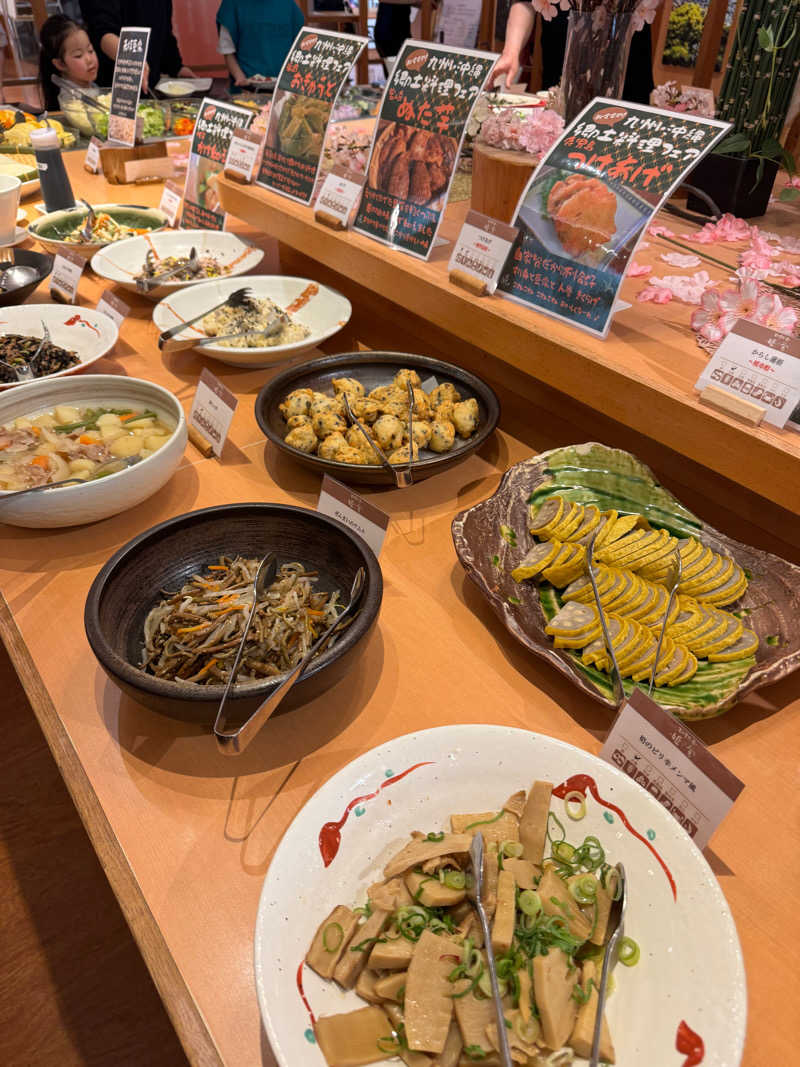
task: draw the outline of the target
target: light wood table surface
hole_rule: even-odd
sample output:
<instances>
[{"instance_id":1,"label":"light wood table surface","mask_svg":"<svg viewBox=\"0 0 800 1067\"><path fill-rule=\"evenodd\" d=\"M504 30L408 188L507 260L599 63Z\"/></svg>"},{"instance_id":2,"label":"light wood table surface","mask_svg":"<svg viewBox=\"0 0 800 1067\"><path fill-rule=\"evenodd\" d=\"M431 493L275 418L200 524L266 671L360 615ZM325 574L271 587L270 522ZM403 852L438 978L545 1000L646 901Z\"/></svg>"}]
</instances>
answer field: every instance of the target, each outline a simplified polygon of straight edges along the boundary
<instances>
[{"instance_id":1,"label":"light wood table surface","mask_svg":"<svg viewBox=\"0 0 800 1067\"><path fill-rule=\"evenodd\" d=\"M508 466L543 448L592 436L593 425L574 425L544 408L521 422L525 433L500 432L460 465L407 491L385 490L366 494L392 517L381 559L386 588L379 623L350 676L320 699L271 721L244 755L235 760L218 754L206 728L162 718L122 696L101 672L85 640L82 607L97 570L119 546L148 527L184 511L226 502L260 500L315 506L319 479L266 447L253 417L253 398L271 371L237 371L191 353L164 359L157 350L150 302L120 293L134 308L114 353L96 365L98 371L146 377L174 390L187 410L204 362L241 398L223 461L201 459L189 446L183 464L166 487L135 510L87 527L42 532L0 527L0 631L56 759L191 1062L246 1067L275 1062L261 1027L253 975L253 935L259 892L274 849L290 821L321 783L354 757L388 739L416 729L456 722L498 723L535 730L597 753L609 724L608 714L510 639L459 568L449 533L454 513L491 495ZM696 726L699 735L747 786L706 852L734 913L743 947L750 994L750 1018L744 1063L750 1067L794 1062L796 997L791 947L800 907L796 835L800 811L796 754L800 747L800 674L748 697L722 718ZM702 485L680 492L685 502L735 537L797 557L779 535L708 501ZM157 202L161 187L113 190L98 177L82 177L70 156L74 187L92 203L118 199ZM87 271L78 291L81 304L94 307L106 284Z\"/></svg>"}]
</instances>

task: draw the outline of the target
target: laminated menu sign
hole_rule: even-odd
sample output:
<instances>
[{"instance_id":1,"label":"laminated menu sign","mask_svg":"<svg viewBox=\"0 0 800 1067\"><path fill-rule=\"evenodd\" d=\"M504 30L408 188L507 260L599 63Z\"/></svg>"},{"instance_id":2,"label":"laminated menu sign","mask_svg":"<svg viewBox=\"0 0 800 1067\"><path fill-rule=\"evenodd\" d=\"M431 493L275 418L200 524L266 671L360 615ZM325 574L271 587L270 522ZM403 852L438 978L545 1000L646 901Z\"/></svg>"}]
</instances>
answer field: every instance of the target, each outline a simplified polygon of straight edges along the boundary
<instances>
[{"instance_id":1,"label":"laminated menu sign","mask_svg":"<svg viewBox=\"0 0 800 1067\"><path fill-rule=\"evenodd\" d=\"M581 112L539 164L520 199L513 222L521 231L498 285L499 292L603 338L608 334L618 291L637 246L654 214L687 174L730 128L729 123L598 97Z\"/></svg>"},{"instance_id":2,"label":"laminated menu sign","mask_svg":"<svg viewBox=\"0 0 800 1067\"><path fill-rule=\"evenodd\" d=\"M327 127L339 93L360 53L367 42L366 38L322 30L304 28L298 33L277 80L257 183L305 204L311 201L321 160Z\"/></svg>"},{"instance_id":3,"label":"laminated menu sign","mask_svg":"<svg viewBox=\"0 0 800 1067\"><path fill-rule=\"evenodd\" d=\"M497 58L489 53L409 40L404 43L384 93L367 169L367 180L353 229L426 260L434 244L470 114Z\"/></svg>"},{"instance_id":4,"label":"laminated menu sign","mask_svg":"<svg viewBox=\"0 0 800 1067\"><path fill-rule=\"evenodd\" d=\"M225 225L225 213L220 210L220 203L214 180L224 169L232 136L236 129L249 127L252 117L252 112L234 105L219 102L206 97L200 106L192 139L185 184L183 206L180 227L214 230L223 230Z\"/></svg>"},{"instance_id":5,"label":"laminated menu sign","mask_svg":"<svg viewBox=\"0 0 800 1067\"><path fill-rule=\"evenodd\" d=\"M130 146L135 144L137 128L137 112L150 34L150 28L134 27L123 27L120 32L113 77L108 130L108 140Z\"/></svg>"}]
</instances>

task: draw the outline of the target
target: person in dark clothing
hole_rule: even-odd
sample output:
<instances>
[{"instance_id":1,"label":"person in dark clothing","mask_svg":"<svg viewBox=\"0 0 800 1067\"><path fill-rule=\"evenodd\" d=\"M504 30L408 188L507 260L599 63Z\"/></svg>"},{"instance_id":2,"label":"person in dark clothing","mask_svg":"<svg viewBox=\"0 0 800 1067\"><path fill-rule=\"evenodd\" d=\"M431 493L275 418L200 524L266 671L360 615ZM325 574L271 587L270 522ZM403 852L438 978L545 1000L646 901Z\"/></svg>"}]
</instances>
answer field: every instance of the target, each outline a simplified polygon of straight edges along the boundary
<instances>
[{"instance_id":1,"label":"person in dark clothing","mask_svg":"<svg viewBox=\"0 0 800 1067\"><path fill-rule=\"evenodd\" d=\"M374 32L374 39L376 48L380 56L384 58L397 56L403 44L411 35L411 3L403 0L379 0Z\"/></svg>"},{"instance_id":2,"label":"person in dark clothing","mask_svg":"<svg viewBox=\"0 0 800 1067\"><path fill-rule=\"evenodd\" d=\"M101 62L97 78L99 85L111 86L121 27L149 27L151 31L143 80L143 89L154 88L163 74L191 78L194 74L183 62L172 28L173 0L80 0L81 12L91 40Z\"/></svg>"}]
</instances>

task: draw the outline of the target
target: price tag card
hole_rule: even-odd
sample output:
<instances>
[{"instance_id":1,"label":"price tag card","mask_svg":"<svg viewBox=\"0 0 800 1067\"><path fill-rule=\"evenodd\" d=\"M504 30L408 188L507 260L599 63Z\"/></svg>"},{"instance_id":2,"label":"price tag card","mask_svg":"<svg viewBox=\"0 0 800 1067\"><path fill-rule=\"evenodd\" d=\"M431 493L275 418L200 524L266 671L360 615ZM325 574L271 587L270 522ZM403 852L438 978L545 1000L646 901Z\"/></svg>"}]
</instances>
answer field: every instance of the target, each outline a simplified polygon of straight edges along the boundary
<instances>
[{"instance_id":1,"label":"price tag card","mask_svg":"<svg viewBox=\"0 0 800 1067\"><path fill-rule=\"evenodd\" d=\"M217 457L221 456L224 445L238 401L234 394L217 379L209 370L204 368L194 397L188 423L197 430L210 443L214 453Z\"/></svg>"},{"instance_id":2,"label":"price tag card","mask_svg":"<svg viewBox=\"0 0 800 1067\"><path fill-rule=\"evenodd\" d=\"M124 320L130 312L130 307L110 290L106 290L98 302L96 310L106 315L112 319L119 328Z\"/></svg>"},{"instance_id":3,"label":"price tag card","mask_svg":"<svg viewBox=\"0 0 800 1067\"><path fill-rule=\"evenodd\" d=\"M56 255L50 279L50 295L55 301L74 304L80 279L86 264L86 259L76 252L66 249Z\"/></svg>"},{"instance_id":4,"label":"price tag card","mask_svg":"<svg viewBox=\"0 0 800 1067\"><path fill-rule=\"evenodd\" d=\"M113 77L108 132L109 139L132 147L135 143L137 130L137 112L150 34L150 29L141 27L123 27L120 32Z\"/></svg>"},{"instance_id":5,"label":"price tag card","mask_svg":"<svg viewBox=\"0 0 800 1067\"><path fill-rule=\"evenodd\" d=\"M389 524L389 516L362 497L341 483L327 475L324 475L317 507L318 512L335 519L360 536L378 557L381 550Z\"/></svg>"},{"instance_id":6,"label":"price tag card","mask_svg":"<svg viewBox=\"0 0 800 1067\"><path fill-rule=\"evenodd\" d=\"M87 147L84 165L85 169L91 173L95 174L99 173L101 168L100 151L102 143L97 137L93 136L90 141Z\"/></svg>"},{"instance_id":7,"label":"price tag card","mask_svg":"<svg viewBox=\"0 0 800 1067\"><path fill-rule=\"evenodd\" d=\"M744 787L743 783L722 764L687 726L663 709L637 688L619 711L599 756L616 766L644 788L675 817L700 849L704 848Z\"/></svg>"},{"instance_id":8,"label":"price tag card","mask_svg":"<svg viewBox=\"0 0 800 1067\"><path fill-rule=\"evenodd\" d=\"M351 215L361 194L365 180L365 175L356 173L343 166L335 165L325 177L315 204L315 218L324 224L343 229L348 227Z\"/></svg>"},{"instance_id":9,"label":"price tag card","mask_svg":"<svg viewBox=\"0 0 800 1067\"><path fill-rule=\"evenodd\" d=\"M243 128L235 130L231 139L224 167L224 175L247 185L252 183L262 150L263 136L258 132Z\"/></svg>"},{"instance_id":10,"label":"price tag card","mask_svg":"<svg viewBox=\"0 0 800 1067\"><path fill-rule=\"evenodd\" d=\"M519 229L470 209L459 234L449 264L450 278L458 283L461 275L466 275L481 284L490 294L495 291L498 279L512 248Z\"/></svg>"},{"instance_id":11,"label":"price tag card","mask_svg":"<svg viewBox=\"0 0 800 1067\"><path fill-rule=\"evenodd\" d=\"M174 227L176 223L181 207L183 194L181 188L174 182L169 180L165 182L165 186L160 200L159 209L167 216L170 226Z\"/></svg>"},{"instance_id":12,"label":"price tag card","mask_svg":"<svg viewBox=\"0 0 800 1067\"><path fill-rule=\"evenodd\" d=\"M724 339L698 379L695 388L701 391L714 387L763 409L763 421L782 429L800 402L800 340L740 318Z\"/></svg>"}]
</instances>

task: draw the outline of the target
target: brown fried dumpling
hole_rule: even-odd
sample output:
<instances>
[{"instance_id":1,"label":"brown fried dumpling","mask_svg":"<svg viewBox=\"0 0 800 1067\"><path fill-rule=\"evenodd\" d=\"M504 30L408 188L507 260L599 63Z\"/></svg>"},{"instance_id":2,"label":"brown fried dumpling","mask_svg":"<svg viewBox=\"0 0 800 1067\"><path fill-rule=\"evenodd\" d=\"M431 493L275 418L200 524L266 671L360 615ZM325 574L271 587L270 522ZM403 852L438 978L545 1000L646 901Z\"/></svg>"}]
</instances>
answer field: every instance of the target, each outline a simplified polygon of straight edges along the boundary
<instances>
[{"instance_id":1,"label":"brown fried dumpling","mask_svg":"<svg viewBox=\"0 0 800 1067\"><path fill-rule=\"evenodd\" d=\"M286 444L299 450L306 453L313 453L317 448L318 440L311 425L307 424L290 429L284 440Z\"/></svg>"},{"instance_id":2,"label":"brown fried dumpling","mask_svg":"<svg viewBox=\"0 0 800 1067\"><path fill-rule=\"evenodd\" d=\"M389 463L396 465L407 464L409 461L409 444L407 443L389 454L388 459ZM419 447L414 443L412 456L414 461L419 458Z\"/></svg>"},{"instance_id":3,"label":"brown fried dumpling","mask_svg":"<svg viewBox=\"0 0 800 1067\"><path fill-rule=\"evenodd\" d=\"M401 445L405 428L403 423L392 414L384 414L377 419L373 428L376 439L384 451L392 451Z\"/></svg>"},{"instance_id":4,"label":"brown fried dumpling","mask_svg":"<svg viewBox=\"0 0 800 1067\"><path fill-rule=\"evenodd\" d=\"M440 453L449 451L453 446L455 438L455 428L452 422L436 419L431 426L431 437L428 447L433 451Z\"/></svg>"},{"instance_id":5,"label":"brown fried dumpling","mask_svg":"<svg viewBox=\"0 0 800 1067\"><path fill-rule=\"evenodd\" d=\"M469 438L478 426L479 414L478 404L476 398L470 398L453 405L453 417L452 421L458 434L463 438Z\"/></svg>"},{"instance_id":6,"label":"brown fried dumpling","mask_svg":"<svg viewBox=\"0 0 800 1067\"><path fill-rule=\"evenodd\" d=\"M349 448L346 440L342 433L338 432L334 432L325 437L318 445L317 453L321 458L332 460L338 459L338 453L343 449Z\"/></svg>"},{"instance_id":7,"label":"brown fried dumpling","mask_svg":"<svg viewBox=\"0 0 800 1067\"><path fill-rule=\"evenodd\" d=\"M346 393L352 405L353 397L363 397L365 394L365 389L362 383L351 377L344 377L342 378L334 378L331 382L335 395Z\"/></svg>"},{"instance_id":8,"label":"brown fried dumpling","mask_svg":"<svg viewBox=\"0 0 800 1067\"><path fill-rule=\"evenodd\" d=\"M311 389L304 388L292 391L279 406L280 411L287 420L293 416L298 415L307 415L313 398L313 394Z\"/></svg>"},{"instance_id":9,"label":"brown fried dumpling","mask_svg":"<svg viewBox=\"0 0 800 1067\"><path fill-rule=\"evenodd\" d=\"M435 409L440 404L447 401L455 403L461 400L461 395L452 383L446 382L435 387L430 393L428 398L431 406Z\"/></svg>"},{"instance_id":10,"label":"brown fried dumpling","mask_svg":"<svg viewBox=\"0 0 800 1067\"><path fill-rule=\"evenodd\" d=\"M341 434L347 429L347 423L341 414L335 410L328 409L320 411L312 416L312 427L317 436L322 439L328 435L337 432Z\"/></svg>"},{"instance_id":11,"label":"brown fried dumpling","mask_svg":"<svg viewBox=\"0 0 800 1067\"><path fill-rule=\"evenodd\" d=\"M420 377L416 370L405 368L398 371L393 381L394 386L402 390L406 391L406 382L410 381L412 386L415 390L420 387L421 383Z\"/></svg>"}]
</instances>

